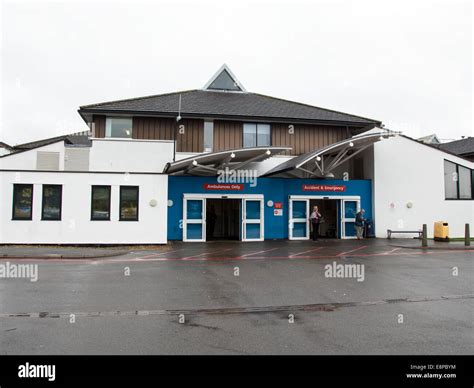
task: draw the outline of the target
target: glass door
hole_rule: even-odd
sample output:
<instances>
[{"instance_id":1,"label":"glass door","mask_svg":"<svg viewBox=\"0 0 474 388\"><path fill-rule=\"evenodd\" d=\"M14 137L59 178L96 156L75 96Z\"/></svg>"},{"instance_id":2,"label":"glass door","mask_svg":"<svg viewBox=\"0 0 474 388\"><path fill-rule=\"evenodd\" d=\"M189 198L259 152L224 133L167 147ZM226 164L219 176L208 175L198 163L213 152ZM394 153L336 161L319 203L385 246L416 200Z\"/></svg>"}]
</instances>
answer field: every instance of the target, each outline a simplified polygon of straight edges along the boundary
<instances>
[{"instance_id":1,"label":"glass door","mask_svg":"<svg viewBox=\"0 0 474 388\"><path fill-rule=\"evenodd\" d=\"M342 205L341 218L341 237L347 239L356 238L356 234L355 225L356 214L360 209L360 200L346 200L341 200Z\"/></svg>"},{"instance_id":2,"label":"glass door","mask_svg":"<svg viewBox=\"0 0 474 388\"><path fill-rule=\"evenodd\" d=\"M309 199L290 199L289 204L289 240L305 240L309 239Z\"/></svg>"},{"instance_id":3,"label":"glass door","mask_svg":"<svg viewBox=\"0 0 474 388\"><path fill-rule=\"evenodd\" d=\"M264 237L263 228L263 199L243 199L242 224L242 241L263 241Z\"/></svg>"},{"instance_id":4,"label":"glass door","mask_svg":"<svg viewBox=\"0 0 474 388\"><path fill-rule=\"evenodd\" d=\"M205 218L206 210L206 203L205 199L201 198L194 199L188 198L184 198L183 221L183 241L196 241L194 242L202 241L206 241L206 222Z\"/></svg>"}]
</instances>

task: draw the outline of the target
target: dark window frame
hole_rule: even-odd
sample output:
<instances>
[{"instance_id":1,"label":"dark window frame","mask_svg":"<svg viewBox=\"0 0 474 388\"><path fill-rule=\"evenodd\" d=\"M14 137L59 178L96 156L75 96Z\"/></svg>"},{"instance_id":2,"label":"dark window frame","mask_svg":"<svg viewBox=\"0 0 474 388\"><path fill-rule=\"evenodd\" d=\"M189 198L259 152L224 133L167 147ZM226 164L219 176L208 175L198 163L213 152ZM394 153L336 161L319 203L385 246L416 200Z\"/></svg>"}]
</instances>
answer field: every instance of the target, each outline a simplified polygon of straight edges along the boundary
<instances>
[{"instance_id":1,"label":"dark window frame","mask_svg":"<svg viewBox=\"0 0 474 388\"><path fill-rule=\"evenodd\" d=\"M242 127L242 148L246 148L267 147L271 147L272 145L272 125L271 123L259 122L243 122ZM255 125L255 136L256 144L255 146L247 147L245 145L245 124L248 124ZM269 137L269 144L267 145L259 145L258 142L258 128L259 124L262 125L268 125L270 130Z\"/></svg>"},{"instance_id":2,"label":"dark window frame","mask_svg":"<svg viewBox=\"0 0 474 388\"><path fill-rule=\"evenodd\" d=\"M34 193L34 185L32 184L13 184L13 188L12 209L12 220L15 221L30 221L33 219L33 215ZM29 187L31 188L30 211L30 217L26 218L22 217L15 217L15 199L16 189L21 186L22 187Z\"/></svg>"},{"instance_id":3,"label":"dark window frame","mask_svg":"<svg viewBox=\"0 0 474 388\"><path fill-rule=\"evenodd\" d=\"M111 219L111 186L109 185L92 185L91 188L91 205L90 220L93 221L110 221ZM94 197L93 193L95 188L105 188L108 190L109 194L108 199L109 197L108 206L108 218L94 218L93 205L93 201Z\"/></svg>"},{"instance_id":4,"label":"dark window frame","mask_svg":"<svg viewBox=\"0 0 474 388\"><path fill-rule=\"evenodd\" d=\"M459 164L447 159L444 159L444 162L448 162L455 165L456 167L456 174L457 178L456 183L456 198L446 198L446 188L445 191L445 200L448 201L470 201L474 200L474 170L467 167ZM471 198L460 198L460 180L459 167L462 167L467 169L471 172L470 176L471 194Z\"/></svg>"},{"instance_id":5,"label":"dark window frame","mask_svg":"<svg viewBox=\"0 0 474 388\"><path fill-rule=\"evenodd\" d=\"M128 221L135 222L139 221L139 186L135 186L127 185L125 186L120 186L119 189L119 221L123 221L127 222ZM123 218L122 215L122 189L135 189L136 191L137 211L136 218Z\"/></svg>"},{"instance_id":6,"label":"dark window frame","mask_svg":"<svg viewBox=\"0 0 474 388\"><path fill-rule=\"evenodd\" d=\"M55 184L43 184L42 187L42 194L41 215L41 220L44 221L61 221L62 219L62 203L63 185ZM44 195L45 191L45 187L59 187L60 189L59 194L59 218L44 218L44 209L45 199Z\"/></svg>"}]
</instances>

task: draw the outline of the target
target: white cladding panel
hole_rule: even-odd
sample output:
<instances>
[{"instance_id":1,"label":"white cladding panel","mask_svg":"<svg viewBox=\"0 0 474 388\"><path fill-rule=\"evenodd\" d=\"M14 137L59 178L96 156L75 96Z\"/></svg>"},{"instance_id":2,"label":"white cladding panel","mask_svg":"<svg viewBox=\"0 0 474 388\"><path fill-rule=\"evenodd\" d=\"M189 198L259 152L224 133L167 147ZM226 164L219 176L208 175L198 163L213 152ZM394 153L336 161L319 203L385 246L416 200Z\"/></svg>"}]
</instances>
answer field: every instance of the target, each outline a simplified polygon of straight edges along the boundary
<instances>
[{"instance_id":1,"label":"white cladding panel","mask_svg":"<svg viewBox=\"0 0 474 388\"><path fill-rule=\"evenodd\" d=\"M68 171L89 171L90 147L82 147L78 148L66 147L65 150L64 169Z\"/></svg>"},{"instance_id":2,"label":"white cladding panel","mask_svg":"<svg viewBox=\"0 0 474 388\"><path fill-rule=\"evenodd\" d=\"M90 171L97 171L141 172L162 172L166 164L172 161L174 146L172 141L133 140L113 139L93 139L90 160Z\"/></svg>"},{"instance_id":3,"label":"white cladding panel","mask_svg":"<svg viewBox=\"0 0 474 388\"><path fill-rule=\"evenodd\" d=\"M60 152L54 152L38 151L36 152L37 158L36 169L39 170L59 170L60 160Z\"/></svg>"}]
</instances>

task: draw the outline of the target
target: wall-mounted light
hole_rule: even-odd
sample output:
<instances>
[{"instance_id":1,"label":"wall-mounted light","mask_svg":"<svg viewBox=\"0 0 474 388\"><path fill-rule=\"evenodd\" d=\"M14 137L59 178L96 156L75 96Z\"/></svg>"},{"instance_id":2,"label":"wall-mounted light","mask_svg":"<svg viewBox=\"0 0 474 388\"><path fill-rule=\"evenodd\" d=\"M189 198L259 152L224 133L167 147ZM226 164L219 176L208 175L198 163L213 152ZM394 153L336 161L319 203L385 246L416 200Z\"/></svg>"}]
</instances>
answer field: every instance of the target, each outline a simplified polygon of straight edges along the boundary
<instances>
[{"instance_id":1,"label":"wall-mounted light","mask_svg":"<svg viewBox=\"0 0 474 388\"><path fill-rule=\"evenodd\" d=\"M407 201L406 207L409 208L409 209L413 207L413 204L410 200L408 203Z\"/></svg>"},{"instance_id":2,"label":"wall-mounted light","mask_svg":"<svg viewBox=\"0 0 474 388\"><path fill-rule=\"evenodd\" d=\"M152 207L156 207L157 205L157 201L156 199L152 199L151 201L150 199L149 205Z\"/></svg>"},{"instance_id":3,"label":"wall-mounted light","mask_svg":"<svg viewBox=\"0 0 474 388\"><path fill-rule=\"evenodd\" d=\"M168 207L172 207L174 203L173 204L173 200L169 199L167 203Z\"/></svg>"},{"instance_id":4,"label":"wall-mounted light","mask_svg":"<svg viewBox=\"0 0 474 388\"><path fill-rule=\"evenodd\" d=\"M274 203L272 200L268 200L267 202L267 206L269 207L273 207Z\"/></svg>"}]
</instances>

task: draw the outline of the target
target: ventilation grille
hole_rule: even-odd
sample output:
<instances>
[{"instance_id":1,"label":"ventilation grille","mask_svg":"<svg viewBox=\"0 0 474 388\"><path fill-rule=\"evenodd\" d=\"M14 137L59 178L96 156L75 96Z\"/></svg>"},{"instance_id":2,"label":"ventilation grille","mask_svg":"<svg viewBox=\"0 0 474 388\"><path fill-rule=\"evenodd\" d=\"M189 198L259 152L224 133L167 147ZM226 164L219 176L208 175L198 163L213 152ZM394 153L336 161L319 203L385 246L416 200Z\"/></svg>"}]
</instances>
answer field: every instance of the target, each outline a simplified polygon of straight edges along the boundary
<instances>
[{"instance_id":1,"label":"ventilation grille","mask_svg":"<svg viewBox=\"0 0 474 388\"><path fill-rule=\"evenodd\" d=\"M65 148L65 160L64 169L71 171L89 171L89 154L90 148Z\"/></svg>"},{"instance_id":2,"label":"ventilation grille","mask_svg":"<svg viewBox=\"0 0 474 388\"><path fill-rule=\"evenodd\" d=\"M36 166L37 170L59 170L59 165L60 153L58 152L52 152L38 151L37 154L37 161Z\"/></svg>"}]
</instances>

